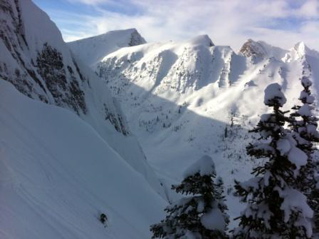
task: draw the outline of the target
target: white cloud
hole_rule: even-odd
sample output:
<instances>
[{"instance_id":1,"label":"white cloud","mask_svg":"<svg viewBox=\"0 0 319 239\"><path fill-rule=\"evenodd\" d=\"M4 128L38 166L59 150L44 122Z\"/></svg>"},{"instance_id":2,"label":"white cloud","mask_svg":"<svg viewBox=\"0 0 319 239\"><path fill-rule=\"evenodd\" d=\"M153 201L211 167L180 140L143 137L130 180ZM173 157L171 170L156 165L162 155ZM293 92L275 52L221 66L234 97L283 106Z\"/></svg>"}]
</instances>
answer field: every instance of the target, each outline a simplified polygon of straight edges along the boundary
<instances>
[{"instance_id":1,"label":"white cloud","mask_svg":"<svg viewBox=\"0 0 319 239\"><path fill-rule=\"evenodd\" d=\"M306 1L299 10L298 13L300 16L313 17L317 17L318 19L319 11L319 4L318 0L308 0L310 1Z\"/></svg>"},{"instance_id":2,"label":"white cloud","mask_svg":"<svg viewBox=\"0 0 319 239\"><path fill-rule=\"evenodd\" d=\"M237 51L247 38L252 38L258 40L263 40L271 44L285 48L290 48L297 42L302 40L312 48L316 47L319 42L319 30L318 26L319 22L319 7L318 0L196 0L129 0L116 1L114 0L67 0L74 2L90 5L95 7L97 13L96 16L89 16L80 14L75 18L79 23L79 31L62 27L62 32L66 40L82 38L83 36L96 35L112 30L130 28L135 28L149 41L181 40L187 38L191 38L200 34L208 34L216 45L229 45ZM126 11L114 11L103 8L103 4L116 5L118 9L122 7ZM63 25L62 20L59 25ZM129 8L133 9L130 13Z\"/></svg>"},{"instance_id":3,"label":"white cloud","mask_svg":"<svg viewBox=\"0 0 319 239\"><path fill-rule=\"evenodd\" d=\"M79 3L85 4L88 5L98 5L103 3L110 2L109 0L66 0L72 3L78 4Z\"/></svg>"}]
</instances>

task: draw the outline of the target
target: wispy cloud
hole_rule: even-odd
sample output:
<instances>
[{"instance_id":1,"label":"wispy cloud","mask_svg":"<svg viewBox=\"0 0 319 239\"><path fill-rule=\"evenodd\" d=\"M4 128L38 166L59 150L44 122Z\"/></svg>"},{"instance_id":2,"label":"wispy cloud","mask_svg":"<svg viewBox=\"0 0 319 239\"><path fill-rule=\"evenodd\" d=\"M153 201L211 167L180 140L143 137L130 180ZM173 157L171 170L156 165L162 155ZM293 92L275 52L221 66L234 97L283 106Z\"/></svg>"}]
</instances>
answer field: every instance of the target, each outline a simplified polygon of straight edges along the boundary
<instances>
[{"instance_id":1,"label":"wispy cloud","mask_svg":"<svg viewBox=\"0 0 319 239\"><path fill-rule=\"evenodd\" d=\"M93 5L97 5L107 2L113 2L110 0L111 1L105 0L66 0L71 3L77 4L81 3L82 4Z\"/></svg>"},{"instance_id":2,"label":"wispy cloud","mask_svg":"<svg viewBox=\"0 0 319 239\"><path fill-rule=\"evenodd\" d=\"M66 41L99 34L112 30L130 28L135 28L149 41L183 40L201 34L208 34L216 45L229 45L237 51L247 38L258 40L263 40L271 44L285 48L290 48L296 42L303 41L311 47L319 50L319 0L226 0L153 0L66 0L74 6L75 10L68 21L68 15L61 11L61 17L57 12L51 16L60 28ZM94 8L94 14L88 14L80 12L75 13L78 5ZM50 15L50 9L43 9L48 11Z\"/></svg>"}]
</instances>

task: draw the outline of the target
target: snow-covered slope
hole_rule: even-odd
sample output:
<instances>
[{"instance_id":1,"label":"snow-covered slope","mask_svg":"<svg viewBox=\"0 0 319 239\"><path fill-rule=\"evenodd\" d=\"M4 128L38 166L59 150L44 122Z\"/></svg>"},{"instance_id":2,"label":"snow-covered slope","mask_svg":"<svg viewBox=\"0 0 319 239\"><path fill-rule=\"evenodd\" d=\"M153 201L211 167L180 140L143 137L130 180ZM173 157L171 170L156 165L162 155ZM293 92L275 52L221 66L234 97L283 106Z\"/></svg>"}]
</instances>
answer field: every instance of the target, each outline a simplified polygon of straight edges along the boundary
<instances>
[{"instance_id":1,"label":"snow-covered slope","mask_svg":"<svg viewBox=\"0 0 319 239\"><path fill-rule=\"evenodd\" d=\"M319 53L309 49L301 42L288 51L260 42L248 41L238 55L229 46L215 46L208 36L204 35L182 42L148 43L134 30L117 31L68 44L70 48L64 43L58 30L46 15L29 0L2 0L0 4L0 77L7 81L0 84L1 101L0 106L1 148L0 152L3 158L0 177L1 222L0 231L2 237L31 238L49 237L56 238L149 238L148 226L160 220L163 216L164 197L174 200L176 196L170 192L170 185L181 180L184 170L196 160L204 155L212 157L215 163L218 176L222 176L225 182L230 217L238 216L241 209L236 198L232 197L233 179L242 180L248 177L252 166L258 163L246 156L245 147L254 138L247 133L266 110L263 104L263 92L268 84L276 82L280 84L288 100L287 109L297 102L301 89L299 78L305 75L314 79L314 96L318 93ZM101 212L109 216L108 226L104 228L96 219ZM8 82L25 95L34 100L23 97L10 87ZM154 168L161 182L155 177ZM142 149L135 137L141 142ZM152 163L153 169L147 163ZM161 184L165 186L165 193Z\"/></svg>"},{"instance_id":2,"label":"snow-covered slope","mask_svg":"<svg viewBox=\"0 0 319 239\"><path fill-rule=\"evenodd\" d=\"M94 69L110 86L114 95L120 100L132 131L138 137L147 156L162 179L168 186L176 180L181 180L183 170L195 160L205 154L211 156L216 164L217 173L224 178L229 195L228 199L231 216L239 216L240 208L231 195L234 177L239 180L249 177L250 168L256 163L245 154L245 148L252 139L248 132L258 121L260 115L268 109L263 104L264 90L268 84L276 82L280 84L289 101L287 105L287 109L298 101L299 94L302 88L298 79L304 75L310 76L314 79L318 79L318 53L298 44L290 50L286 50L271 46L263 42L255 42L251 40L244 44L242 51L237 54L229 46L215 46L209 38L205 35L183 42L151 43L122 49L107 55ZM318 93L318 83L315 82L314 95Z\"/></svg>"},{"instance_id":3,"label":"snow-covered slope","mask_svg":"<svg viewBox=\"0 0 319 239\"><path fill-rule=\"evenodd\" d=\"M164 216L162 211L166 203L150 186L141 174L137 172L99 136L93 128L70 111L27 98L20 93L7 82L0 80L0 215L0 239L22 239L93 238L128 238L145 239L150 238L149 225L158 221ZM98 220L101 213L105 213L108 218L105 226Z\"/></svg>"},{"instance_id":4,"label":"snow-covered slope","mask_svg":"<svg viewBox=\"0 0 319 239\"><path fill-rule=\"evenodd\" d=\"M1 54L0 61L0 77L14 85L22 93L34 99L50 104L59 106L73 111L92 126L105 141L116 151L134 168L143 175L156 191L164 195L162 188L151 168L145 160L145 156L135 137L131 135L124 116L119 105L111 95L106 84L97 77L95 73L75 57L62 39L60 31L44 12L38 8L29 0L5 0L0 2L0 50ZM134 36L138 34L133 31L126 31L132 38L132 44L136 44ZM120 145L126 145L125 150ZM120 43L125 40L119 39Z\"/></svg>"},{"instance_id":5,"label":"snow-covered slope","mask_svg":"<svg viewBox=\"0 0 319 239\"><path fill-rule=\"evenodd\" d=\"M123 47L135 46L146 43L143 37L138 33L136 29L128 29L126 30L111 31L101 35L72 42L69 42L68 45L74 53L77 56L83 60L83 62L91 67L95 65L101 61L106 55L119 49Z\"/></svg>"}]
</instances>

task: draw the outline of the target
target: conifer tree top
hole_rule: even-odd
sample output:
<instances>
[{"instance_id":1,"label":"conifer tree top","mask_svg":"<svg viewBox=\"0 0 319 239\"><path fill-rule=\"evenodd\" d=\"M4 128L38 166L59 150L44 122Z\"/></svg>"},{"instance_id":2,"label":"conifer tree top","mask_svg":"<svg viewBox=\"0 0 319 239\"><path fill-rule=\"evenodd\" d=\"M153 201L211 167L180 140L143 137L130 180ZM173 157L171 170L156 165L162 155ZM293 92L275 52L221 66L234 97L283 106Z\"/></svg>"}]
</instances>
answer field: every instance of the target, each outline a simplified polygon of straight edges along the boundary
<instances>
[{"instance_id":1,"label":"conifer tree top","mask_svg":"<svg viewBox=\"0 0 319 239\"><path fill-rule=\"evenodd\" d=\"M307 119L310 112L308 104L303 108L295 106L295 110L302 112L293 114L295 118L289 118L284 115L288 112L281 111L280 107L286 103L286 99L284 95L281 91L281 86L275 83L268 86L265 90L265 96L264 101L265 105L273 108L273 112L261 115L261 120L252 132L258 132L261 136L256 143L248 145L247 150L247 154L256 158L261 158L265 159L264 163L259 165L253 169L252 173L254 177L244 183L235 182L236 195L240 196L247 205L240 217L239 227L234 230L234 239L244 238L261 239L280 238L284 239L299 238L312 238L312 222L313 212L309 205L303 190L300 190L299 184L308 184L313 182L307 178L312 173L307 164L311 159L305 150L301 147L301 142L305 141L298 133L302 127L305 127L302 121ZM293 132L284 125L288 123L295 127ZM302 83L308 87L312 84L305 78ZM310 92L308 88L304 87L305 96L309 96ZM296 121L296 117L307 116L302 118L302 120Z\"/></svg>"},{"instance_id":2,"label":"conifer tree top","mask_svg":"<svg viewBox=\"0 0 319 239\"><path fill-rule=\"evenodd\" d=\"M268 85L265 90L264 104L270 106L278 106L282 107L286 102L286 98L282 92L281 91L282 87L277 83L273 83L273 84Z\"/></svg>"},{"instance_id":3,"label":"conifer tree top","mask_svg":"<svg viewBox=\"0 0 319 239\"><path fill-rule=\"evenodd\" d=\"M184 176L185 178L198 173L202 176L207 175L217 174L215 172L215 166L213 161L211 157L206 155L205 155L193 164L185 171L183 176Z\"/></svg>"},{"instance_id":4,"label":"conifer tree top","mask_svg":"<svg viewBox=\"0 0 319 239\"><path fill-rule=\"evenodd\" d=\"M304 76L301 78L301 83L303 86L304 87L308 87L312 86L312 82L311 81L308 77Z\"/></svg>"}]
</instances>

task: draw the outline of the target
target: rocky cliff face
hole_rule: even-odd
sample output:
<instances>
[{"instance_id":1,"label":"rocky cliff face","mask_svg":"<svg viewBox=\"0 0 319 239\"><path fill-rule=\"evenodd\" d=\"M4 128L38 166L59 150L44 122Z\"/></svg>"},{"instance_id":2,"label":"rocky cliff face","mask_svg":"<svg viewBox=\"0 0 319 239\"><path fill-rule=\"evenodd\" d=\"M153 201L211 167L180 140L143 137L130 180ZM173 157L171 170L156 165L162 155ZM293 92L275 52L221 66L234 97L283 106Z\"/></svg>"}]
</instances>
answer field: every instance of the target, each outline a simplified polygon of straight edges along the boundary
<instances>
[{"instance_id":1,"label":"rocky cliff face","mask_svg":"<svg viewBox=\"0 0 319 239\"><path fill-rule=\"evenodd\" d=\"M104 88L106 96L108 91L106 86L100 83L97 83L98 79L87 67L81 67L62 39L60 32L50 20L46 14L40 10L29 0L23 1L3 0L0 6L0 50L2 54L0 61L0 77L11 83L22 93L32 98L47 103L70 109L85 119L90 115L98 108L103 112L101 116L107 121L111 123L117 131L125 135L129 133L119 109L113 104L113 100L111 96L105 98L105 102L103 102L99 105L92 103L94 97L92 92L97 84Z\"/></svg>"},{"instance_id":2,"label":"rocky cliff face","mask_svg":"<svg viewBox=\"0 0 319 239\"><path fill-rule=\"evenodd\" d=\"M266 55L266 51L265 50L261 44L257 42L255 42L251 39L250 39L245 43L244 44L240 50L240 53L247 57L253 57L251 56L258 57L264 57Z\"/></svg>"},{"instance_id":3,"label":"rocky cliff face","mask_svg":"<svg viewBox=\"0 0 319 239\"><path fill-rule=\"evenodd\" d=\"M61 34L45 13L35 7L31 1L12 1L6 0L1 2L0 11L1 20L0 31L0 49L3 54L0 60L0 77L10 82L22 93L34 99L66 108L74 111L79 115L86 115L90 110L87 102L90 89L90 81L94 80L91 75L87 74L82 70L80 70L79 65L62 40ZM123 131L124 134L128 132Z\"/></svg>"},{"instance_id":4,"label":"rocky cliff face","mask_svg":"<svg viewBox=\"0 0 319 239\"><path fill-rule=\"evenodd\" d=\"M281 48L270 45L265 42L261 41L255 41L251 39L244 43L239 52L242 55L249 58L253 58L255 60L259 60L271 58L274 58L278 60L282 60L288 53L289 55L289 50L281 49Z\"/></svg>"},{"instance_id":5,"label":"rocky cliff face","mask_svg":"<svg viewBox=\"0 0 319 239\"><path fill-rule=\"evenodd\" d=\"M0 60L0 76L4 79L11 82L19 91L32 98L40 100L44 102L72 109L78 114L86 114L88 110L85 98L84 85L88 85L88 79L86 79L80 71L76 62L64 46L60 33L52 27L45 29L41 35L35 34L37 33L29 28L36 28L39 26L33 24L38 18L43 17L46 24L50 21L44 13L38 11L36 16L32 16L30 23L31 27L25 19L28 17L27 8L32 12L34 6L28 1L1 1L0 12L1 17L0 34L1 43L0 48L3 55ZM48 35L52 35L54 39L50 39ZM41 36L46 35L46 37Z\"/></svg>"}]
</instances>

